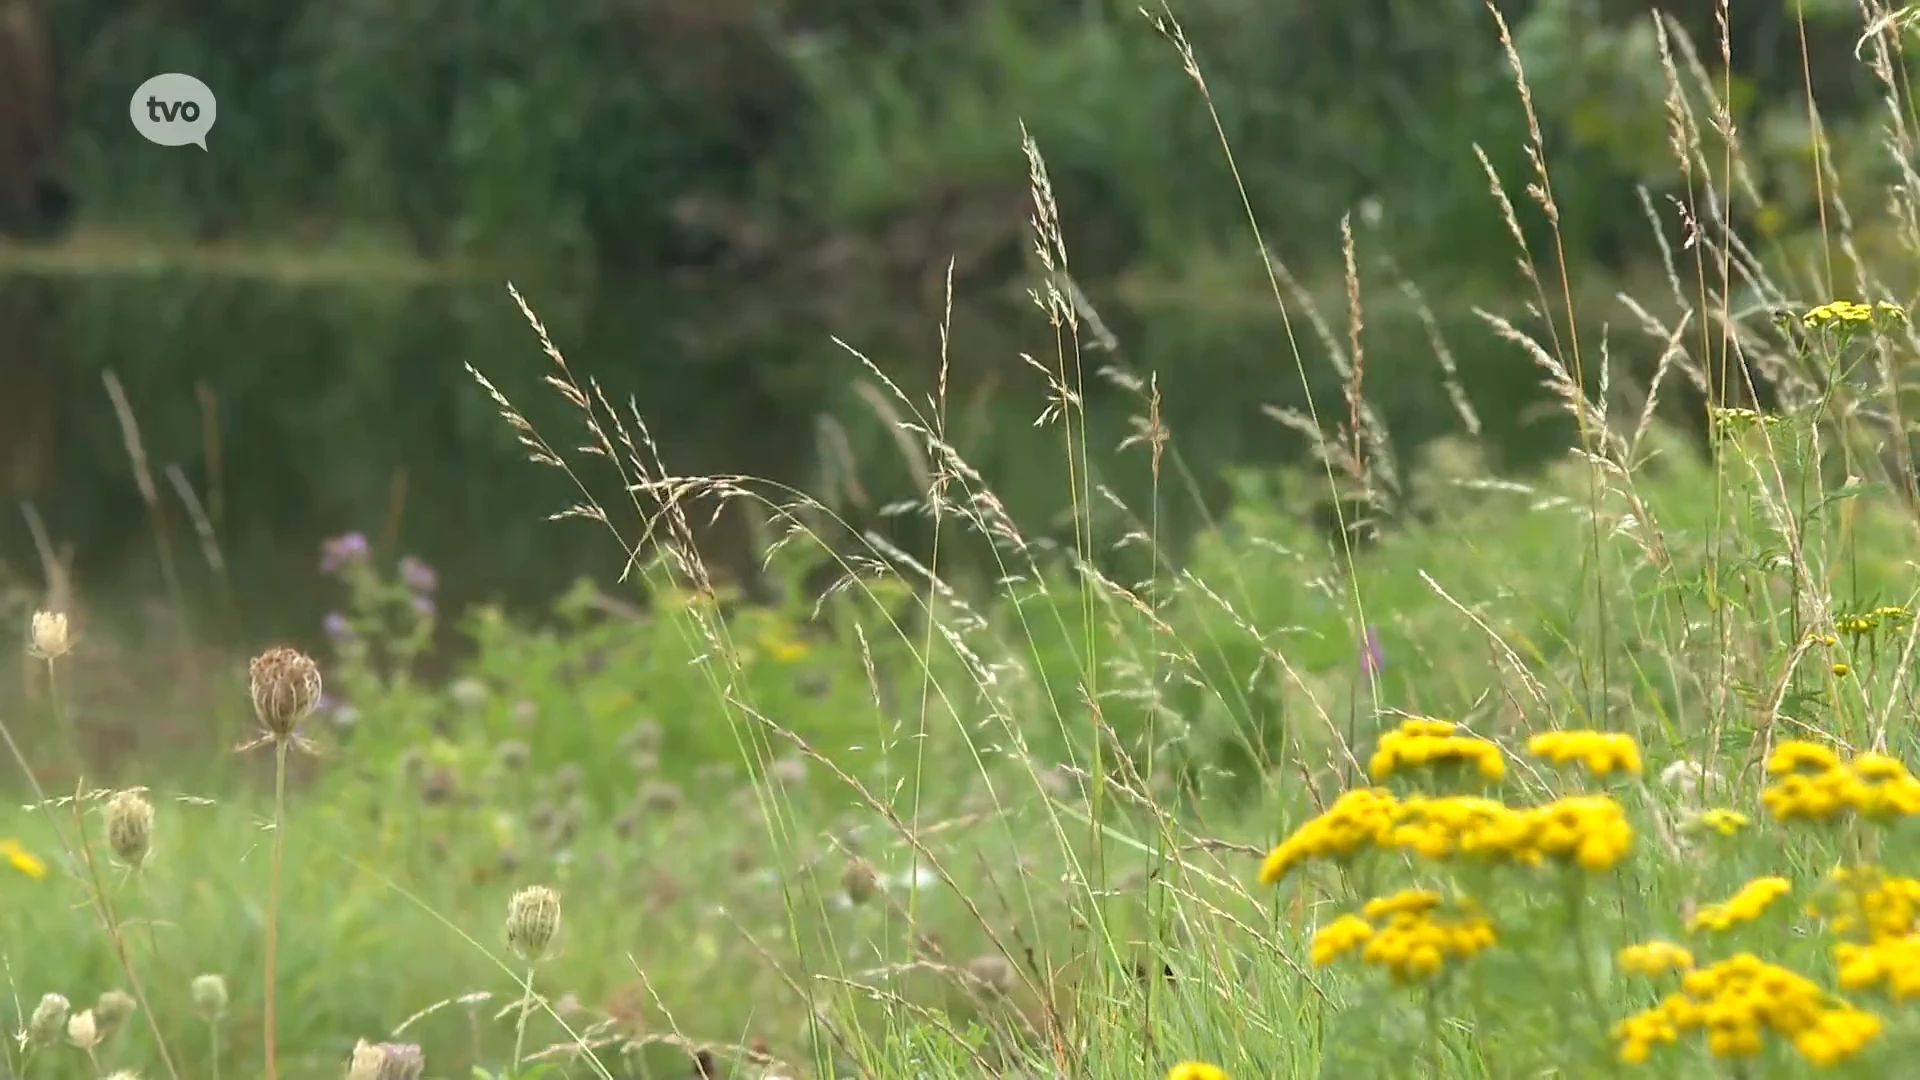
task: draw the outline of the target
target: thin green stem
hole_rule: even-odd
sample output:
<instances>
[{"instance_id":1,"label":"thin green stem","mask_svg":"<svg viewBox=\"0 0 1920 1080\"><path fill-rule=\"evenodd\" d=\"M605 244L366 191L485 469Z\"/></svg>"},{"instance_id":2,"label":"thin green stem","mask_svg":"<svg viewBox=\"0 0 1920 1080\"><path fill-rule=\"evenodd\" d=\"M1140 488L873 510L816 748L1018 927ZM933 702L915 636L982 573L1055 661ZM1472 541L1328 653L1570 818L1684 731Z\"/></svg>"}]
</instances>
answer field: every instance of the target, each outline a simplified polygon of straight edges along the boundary
<instances>
[{"instance_id":1,"label":"thin green stem","mask_svg":"<svg viewBox=\"0 0 1920 1080\"><path fill-rule=\"evenodd\" d=\"M279 906L283 861L285 822L285 785L290 738L275 739L275 781L274 822L264 962L264 1049L267 1080L278 1080L275 1041L276 1019L276 971Z\"/></svg>"},{"instance_id":2,"label":"thin green stem","mask_svg":"<svg viewBox=\"0 0 1920 1080\"><path fill-rule=\"evenodd\" d=\"M211 1080L220 1080L220 1042L217 1022L212 1019L207 1020L209 1037Z\"/></svg>"},{"instance_id":3,"label":"thin green stem","mask_svg":"<svg viewBox=\"0 0 1920 1080\"><path fill-rule=\"evenodd\" d=\"M534 974L534 965L529 961L523 981L523 996L518 1013L515 1043L509 1077L517 1077L522 1059L527 1022L534 1000L533 980Z\"/></svg>"}]
</instances>

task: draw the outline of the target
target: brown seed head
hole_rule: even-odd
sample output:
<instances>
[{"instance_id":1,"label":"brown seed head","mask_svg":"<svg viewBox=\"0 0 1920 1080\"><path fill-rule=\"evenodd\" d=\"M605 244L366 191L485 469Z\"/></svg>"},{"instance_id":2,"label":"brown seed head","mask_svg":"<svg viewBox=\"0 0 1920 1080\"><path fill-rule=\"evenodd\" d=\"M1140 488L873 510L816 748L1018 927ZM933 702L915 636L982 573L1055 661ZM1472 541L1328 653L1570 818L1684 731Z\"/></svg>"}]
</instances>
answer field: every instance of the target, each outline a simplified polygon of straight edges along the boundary
<instances>
[{"instance_id":1,"label":"brown seed head","mask_svg":"<svg viewBox=\"0 0 1920 1080\"><path fill-rule=\"evenodd\" d=\"M151 851L155 812L151 803L138 791L126 790L114 794L105 805L106 830L109 846L116 856L127 866L136 870L142 868Z\"/></svg>"},{"instance_id":2,"label":"brown seed head","mask_svg":"<svg viewBox=\"0 0 1920 1080\"><path fill-rule=\"evenodd\" d=\"M1012 965L1005 957L994 952L975 957L966 964L966 971L982 991L994 996L1002 996L1011 989L1014 981L1014 971Z\"/></svg>"},{"instance_id":3,"label":"brown seed head","mask_svg":"<svg viewBox=\"0 0 1920 1080\"><path fill-rule=\"evenodd\" d=\"M34 613L30 621L29 652L37 658L50 661L64 655L71 650L73 643L70 635L68 619L64 612L40 611Z\"/></svg>"},{"instance_id":4,"label":"brown seed head","mask_svg":"<svg viewBox=\"0 0 1920 1080\"><path fill-rule=\"evenodd\" d=\"M25 1046L44 1049L57 1043L67 1025L70 1013L69 1000L59 993L46 993L33 1011L23 1032Z\"/></svg>"},{"instance_id":5,"label":"brown seed head","mask_svg":"<svg viewBox=\"0 0 1920 1080\"><path fill-rule=\"evenodd\" d=\"M251 698L259 721L275 739L284 741L292 738L299 726L314 709L322 689L321 675L314 661L297 650L286 647L273 647L254 658L249 666Z\"/></svg>"},{"instance_id":6,"label":"brown seed head","mask_svg":"<svg viewBox=\"0 0 1920 1080\"><path fill-rule=\"evenodd\" d=\"M523 962L532 963L544 955L559 930L561 918L560 898L555 890L542 886L534 886L519 891L511 897L505 928L507 941L511 949Z\"/></svg>"},{"instance_id":7,"label":"brown seed head","mask_svg":"<svg viewBox=\"0 0 1920 1080\"><path fill-rule=\"evenodd\" d=\"M137 1008L137 1001L127 992L119 990L107 990L99 996L92 1011L102 1038L109 1037L134 1014Z\"/></svg>"},{"instance_id":8,"label":"brown seed head","mask_svg":"<svg viewBox=\"0 0 1920 1080\"><path fill-rule=\"evenodd\" d=\"M878 888L878 875L874 866L863 858L855 857L847 862L841 877L841 884L849 902L856 906L863 905L872 899Z\"/></svg>"}]
</instances>

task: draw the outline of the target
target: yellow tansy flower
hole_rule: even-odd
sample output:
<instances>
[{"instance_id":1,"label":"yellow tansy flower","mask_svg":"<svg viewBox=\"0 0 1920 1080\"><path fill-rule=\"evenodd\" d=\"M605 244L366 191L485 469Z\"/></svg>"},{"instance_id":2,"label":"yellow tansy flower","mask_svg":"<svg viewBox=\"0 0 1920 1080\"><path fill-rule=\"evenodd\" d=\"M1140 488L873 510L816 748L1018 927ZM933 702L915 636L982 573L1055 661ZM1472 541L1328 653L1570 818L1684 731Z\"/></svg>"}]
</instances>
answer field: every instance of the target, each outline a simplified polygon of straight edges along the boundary
<instances>
[{"instance_id":1,"label":"yellow tansy flower","mask_svg":"<svg viewBox=\"0 0 1920 1080\"><path fill-rule=\"evenodd\" d=\"M1693 969L1694 959L1690 951L1674 943L1656 940L1628 946L1620 951L1619 958L1620 965L1628 971L1647 976L1652 976Z\"/></svg>"},{"instance_id":2,"label":"yellow tansy flower","mask_svg":"<svg viewBox=\"0 0 1920 1080\"><path fill-rule=\"evenodd\" d=\"M12 839L0 839L0 858L17 871L31 878L38 879L46 877L48 870L45 863Z\"/></svg>"},{"instance_id":3,"label":"yellow tansy flower","mask_svg":"<svg viewBox=\"0 0 1920 1080\"><path fill-rule=\"evenodd\" d=\"M1175 1065L1168 1071L1166 1080L1229 1080L1224 1070L1215 1065L1193 1061L1187 1061Z\"/></svg>"},{"instance_id":4,"label":"yellow tansy flower","mask_svg":"<svg viewBox=\"0 0 1920 1080\"><path fill-rule=\"evenodd\" d=\"M1544 733L1533 737L1528 744L1529 753L1558 765L1579 764L1596 776L1606 776L1616 772L1640 775L1643 765L1639 749L1631 737L1624 734L1579 730Z\"/></svg>"},{"instance_id":5,"label":"yellow tansy flower","mask_svg":"<svg viewBox=\"0 0 1920 1080\"><path fill-rule=\"evenodd\" d=\"M1726 901L1701 908L1689 921L1687 927L1690 932L1703 929L1718 932L1758 919L1773 902L1790 891L1791 883L1783 877L1770 876L1753 879Z\"/></svg>"}]
</instances>

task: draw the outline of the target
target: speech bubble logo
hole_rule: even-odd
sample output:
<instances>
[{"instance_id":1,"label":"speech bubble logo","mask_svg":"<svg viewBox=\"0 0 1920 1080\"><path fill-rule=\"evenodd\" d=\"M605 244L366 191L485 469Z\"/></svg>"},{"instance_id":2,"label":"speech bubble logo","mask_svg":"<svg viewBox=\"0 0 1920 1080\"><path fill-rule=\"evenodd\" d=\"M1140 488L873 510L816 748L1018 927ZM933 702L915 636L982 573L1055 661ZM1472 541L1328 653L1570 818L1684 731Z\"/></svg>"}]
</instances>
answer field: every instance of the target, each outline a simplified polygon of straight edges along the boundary
<instances>
[{"instance_id":1,"label":"speech bubble logo","mask_svg":"<svg viewBox=\"0 0 1920 1080\"><path fill-rule=\"evenodd\" d=\"M129 108L130 119L138 132L149 141L162 146L194 145L207 151L206 135L216 123L217 105L213 92L198 78L183 73L165 73L148 78L133 94Z\"/></svg>"}]
</instances>

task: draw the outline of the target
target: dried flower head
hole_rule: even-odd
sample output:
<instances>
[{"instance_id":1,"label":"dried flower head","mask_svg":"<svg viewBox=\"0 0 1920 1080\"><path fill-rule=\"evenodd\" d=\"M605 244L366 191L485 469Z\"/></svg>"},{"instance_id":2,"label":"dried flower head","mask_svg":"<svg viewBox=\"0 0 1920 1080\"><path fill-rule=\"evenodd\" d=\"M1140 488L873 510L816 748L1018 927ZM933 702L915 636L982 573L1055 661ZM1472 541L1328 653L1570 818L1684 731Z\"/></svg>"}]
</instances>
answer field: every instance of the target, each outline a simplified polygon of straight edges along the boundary
<instances>
[{"instance_id":1,"label":"dried flower head","mask_svg":"<svg viewBox=\"0 0 1920 1080\"><path fill-rule=\"evenodd\" d=\"M57 1043L66 1027L70 1013L70 1003L62 994L52 992L45 994L32 1013L22 1034L22 1042L25 1047L45 1049Z\"/></svg>"},{"instance_id":2,"label":"dried flower head","mask_svg":"<svg viewBox=\"0 0 1920 1080\"><path fill-rule=\"evenodd\" d=\"M966 964L966 972L980 989L994 996L1004 995L1012 988L1015 974L1011 963L1003 956L997 953L988 953L975 957Z\"/></svg>"},{"instance_id":3,"label":"dried flower head","mask_svg":"<svg viewBox=\"0 0 1920 1080\"><path fill-rule=\"evenodd\" d=\"M878 888L879 878L875 867L864 858L854 857L847 862L841 876L841 884L848 901L855 906L863 905L872 899Z\"/></svg>"},{"instance_id":4,"label":"dried flower head","mask_svg":"<svg viewBox=\"0 0 1920 1080\"><path fill-rule=\"evenodd\" d=\"M66 1031L69 1042L74 1046L83 1050L89 1050L98 1045L101 1039L99 1026L92 1011L88 1010L73 1015L67 1020Z\"/></svg>"},{"instance_id":5,"label":"dried flower head","mask_svg":"<svg viewBox=\"0 0 1920 1080\"><path fill-rule=\"evenodd\" d=\"M92 1011L102 1038L109 1037L134 1014L137 1008L137 1002L130 994L120 990L109 990L102 993L97 1000Z\"/></svg>"},{"instance_id":6,"label":"dried flower head","mask_svg":"<svg viewBox=\"0 0 1920 1080\"><path fill-rule=\"evenodd\" d=\"M37 658L50 661L69 653L73 645L70 635L68 618L64 612L40 611L34 613L30 621L29 652Z\"/></svg>"},{"instance_id":7,"label":"dried flower head","mask_svg":"<svg viewBox=\"0 0 1920 1080\"><path fill-rule=\"evenodd\" d=\"M151 852L155 813L153 805L138 791L124 790L113 794L104 807L108 845L119 860L135 870L142 868Z\"/></svg>"},{"instance_id":8,"label":"dried flower head","mask_svg":"<svg viewBox=\"0 0 1920 1080\"><path fill-rule=\"evenodd\" d=\"M419 1045L404 1043L382 1043L378 1045L383 1057L377 1080L419 1080L424 1071L425 1063L423 1050Z\"/></svg>"},{"instance_id":9,"label":"dried flower head","mask_svg":"<svg viewBox=\"0 0 1920 1080\"><path fill-rule=\"evenodd\" d=\"M228 988L223 976L216 974L202 974L193 979L191 985L191 997L195 1010L201 1017L210 1021L224 1015L229 1003Z\"/></svg>"},{"instance_id":10,"label":"dried flower head","mask_svg":"<svg viewBox=\"0 0 1920 1080\"><path fill-rule=\"evenodd\" d=\"M359 1040L353 1049L347 1072L347 1080L381 1080L386 1059L386 1053L382 1046Z\"/></svg>"},{"instance_id":11,"label":"dried flower head","mask_svg":"<svg viewBox=\"0 0 1920 1080\"><path fill-rule=\"evenodd\" d=\"M269 735L276 741L288 741L294 737L300 724L313 712L321 693L322 681L318 667L313 660L297 650L282 646L268 649L251 661L249 668L251 697L257 716Z\"/></svg>"},{"instance_id":12,"label":"dried flower head","mask_svg":"<svg viewBox=\"0 0 1920 1080\"><path fill-rule=\"evenodd\" d=\"M517 740L509 740L499 744L496 750L497 760L502 768L517 773L526 766L530 759L530 749L527 743Z\"/></svg>"},{"instance_id":13,"label":"dried flower head","mask_svg":"<svg viewBox=\"0 0 1920 1080\"><path fill-rule=\"evenodd\" d=\"M523 962L532 963L544 955L559 930L561 918L560 898L556 890L543 886L533 886L516 892L511 899L505 926L506 936L510 948Z\"/></svg>"},{"instance_id":14,"label":"dried flower head","mask_svg":"<svg viewBox=\"0 0 1920 1080\"><path fill-rule=\"evenodd\" d=\"M640 786L638 797L641 804L647 811L660 815L671 815L677 813L684 804L684 794L679 786L669 781L661 780L650 780Z\"/></svg>"},{"instance_id":15,"label":"dried flower head","mask_svg":"<svg viewBox=\"0 0 1920 1080\"><path fill-rule=\"evenodd\" d=\"M563 798L576 794L580 789L583 779L583 771L577 763L567 763L557 768L552 777L553 788L556 794Z\"/></svg>"}]
</instances>

